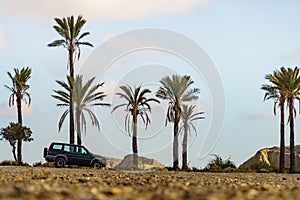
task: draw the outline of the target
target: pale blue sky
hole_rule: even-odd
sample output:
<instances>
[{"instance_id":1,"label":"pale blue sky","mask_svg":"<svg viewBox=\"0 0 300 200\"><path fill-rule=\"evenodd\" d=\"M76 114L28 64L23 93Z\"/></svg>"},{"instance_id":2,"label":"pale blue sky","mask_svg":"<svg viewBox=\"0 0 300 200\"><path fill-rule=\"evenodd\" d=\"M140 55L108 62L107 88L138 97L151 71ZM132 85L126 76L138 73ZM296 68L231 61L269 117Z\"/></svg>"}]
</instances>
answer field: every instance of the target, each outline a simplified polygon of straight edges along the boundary
<instances>
[{"instance_id":1,"label":"pale blue sky","mask_svg":"<svg viewBox=\"0 0 300 200\"><path fill-rule=\"evenodd\" d=\"M2 86L11 84L6 72L11 71L16 67L20 68L28 66L32 68L32 77L29 82L31 86L30 91L32 102L30 109L25 108L24 123L33 130L34 141L29 144L24 143L24 161L29 163L43 161L42 154L42 148L49 145L53 141L68 141L67 122L61 133L57 133L57 122L63 110L55 106L56 102L51 96L53 89L59 89L54 80L65 80L67 54L64 48L48 48L46 45L59 37L52 27L54 17L82 14L88 21L83 30L92 32L86 39L94 44L95 48L82 47L82 58L75 66L78 70L92 51L107 39L124 32L140 28L153 27L171 30L181 33L198 43L208 54L215 64L223 81L226 98L226 116L222 133L215 147L211 153L218 154L225 158L229 157L239 165L261 148L274 146L279 144L278 117L272 117L273 102L263 102L263 93L260 89L261 85L265 83L264 76L279 67L286 66L293 67L300 64L300 30L298 13L300 6L300 2L295 0L285 1L241 1L203 0L173 1L119 0L107 1L101 0L73 1L69 0L61 1L34 1L0 0L0 86L0 127L6 127L10 121L16 120L16 115L13 109L8 108L9 91ZM111 127L117 123L111 123L108 116L110 109L98 108L97 112L101 122L101 134L92 127L88 126L87 137L83 138L84 143L91 151L108 156L121 158L131 151L130 138L116 127ZM133 70L128 66L140 66L158 62L176 72L182 72L180 66L185 64L179 59L163 53L144 52L144 54L132 54L120 60L112 71L115 76L106 76L104 81L111 85L121 80L126 83L126 74L121 74ZM165 127L154 121L153 126L141 134L144 138L139 143L139 148L142 154L156 159L167 165L171 163L172 153L170 145L171 135L171 126ZM199 101L206 113L207 120L201 121L198 125L198 136L190 146L189 159L191 166L204 167L208 159L199 160L199 146L209 126L210 112L210 101L209 92L200 76L194 76L195 86L200 87L201 92ZM11 149L8 143L2 141L0 145L0 160L12 159ZM296 123L296 143L300 141L298 117ZM146 136L151 132L159 130L164 129L151 139ZM159 106L155 116L162 112ZM116 121L122 120L122 115L117 117ZM165 116L160 116L163 121ZM122 129L124 124L119 124Z\"/></svg>"}]
</instances>

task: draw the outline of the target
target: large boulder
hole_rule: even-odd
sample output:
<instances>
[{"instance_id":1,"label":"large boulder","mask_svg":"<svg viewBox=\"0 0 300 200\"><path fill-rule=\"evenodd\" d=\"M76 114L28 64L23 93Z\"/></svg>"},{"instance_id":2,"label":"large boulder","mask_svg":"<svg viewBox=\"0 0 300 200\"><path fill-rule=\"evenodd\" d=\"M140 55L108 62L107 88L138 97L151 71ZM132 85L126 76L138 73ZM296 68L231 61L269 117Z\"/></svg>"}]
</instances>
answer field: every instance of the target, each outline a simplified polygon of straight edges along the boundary
<instances>
[{"instance_id":1,"label":"large boulder","mask_svg":"<svg viewBox=\"0 0 300 200\"><path fill-rule=\"evenodd\" d=\"M165 168L165 166L157 161L153 159L139 156L138 159L138 169L141 170L155 170ZM133 164L133 156L132 154L130 155L125 156L123 160L116 166L116 169L121 170L130 170L135 169L134 165Z\"/></svg>"},{"instance_id":2,"label":"large boulder","mask_svg":"<svg viewBox=\"0 0 300 200\"><path fill-rule=\"evenodd\" d=\"M275 170L275 171L279 169L279 161L280 151L279 147L274 147L270 148L264 148L260 150L253 156L249 159L239 166L239 169L254 170ZM296 145L298 146L295 146L296 162L295 160L296 166L296 171L300 173L300 145ZM286 147L285 152L285 168L289 168L290 160L290 154L289 147Z\"/></svg>"}]
</instances>

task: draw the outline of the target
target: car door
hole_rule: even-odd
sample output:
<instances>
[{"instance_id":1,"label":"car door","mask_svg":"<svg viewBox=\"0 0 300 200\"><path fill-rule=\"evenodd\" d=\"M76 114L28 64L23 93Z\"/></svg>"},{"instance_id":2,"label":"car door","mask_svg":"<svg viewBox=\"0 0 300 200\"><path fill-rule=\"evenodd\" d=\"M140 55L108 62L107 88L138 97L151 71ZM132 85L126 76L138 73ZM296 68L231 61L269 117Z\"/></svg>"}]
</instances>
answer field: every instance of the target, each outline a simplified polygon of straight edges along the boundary
<instances>
[{"instance_id":1,"label":"car door","mask_svg":"<svg viewBox=\"0 0 300 200\"><path fill-rule=\"evenodd\" d=\"M87 149L81 146L76 146L75 152L76 156L75 156L76 158L75 159L76 165L87 166L89 166L92 159L92 155L87 151Z\"/></svg>"},{"instance_id":2,"label":"car door","mask_svg":"<svg viewBox=\"0 0 300 200\"><path fill-rule=\"evenodd\" d=\"M76 156L75 151L76 147L74 145L70 145L66 144L64 146L63 152L64 150L64 155L66 155L68 159L67 162L67 164L72 165L76 165Z\"/></svg>"}]
</instances>

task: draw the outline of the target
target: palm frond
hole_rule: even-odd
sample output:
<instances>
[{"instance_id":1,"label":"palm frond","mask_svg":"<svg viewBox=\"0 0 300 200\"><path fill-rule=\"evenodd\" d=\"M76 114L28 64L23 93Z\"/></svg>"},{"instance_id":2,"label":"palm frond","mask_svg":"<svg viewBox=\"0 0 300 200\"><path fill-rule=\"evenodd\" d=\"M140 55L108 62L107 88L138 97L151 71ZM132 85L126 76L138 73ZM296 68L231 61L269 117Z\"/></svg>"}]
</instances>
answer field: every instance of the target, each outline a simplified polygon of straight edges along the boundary
<instances>
[{"instance_id":1,"label":"palm frond","mask_svg":"<svg viewBox=\"0 0 300 200\"><path fill-rule=\"evenodd\" d=\"M69 112L69 109L68 109L65 111L64 112L60 118L58 125L59 131L61 130L62 126L63 123L65 119Z\"/></svg>"}]
</instances>

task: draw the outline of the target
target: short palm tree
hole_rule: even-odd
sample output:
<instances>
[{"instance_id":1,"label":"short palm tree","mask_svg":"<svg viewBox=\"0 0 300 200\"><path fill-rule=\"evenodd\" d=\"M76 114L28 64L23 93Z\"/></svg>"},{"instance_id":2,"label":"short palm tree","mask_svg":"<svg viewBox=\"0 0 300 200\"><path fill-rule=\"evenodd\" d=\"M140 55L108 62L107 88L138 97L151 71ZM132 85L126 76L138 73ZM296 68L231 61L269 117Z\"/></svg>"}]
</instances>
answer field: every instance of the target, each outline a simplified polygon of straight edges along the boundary
<instances>
[{"instance_id":1,"label":"short palm tree","mask_svg":"<svg viewBox=\"0 0 300 200\"><path fill-rule=\"evenodd\" d=\"M188 165L187 161L188 155L187 149L188 139L188 135L191 134L192 130L197 134L197 132L196 128L193 123L194 122L197 120L204 119L204 117L200 116L205 112L195 112L196 105L182 105L181 120L181 126L179 130L179 132L182 132L183 134L182 154L182 170L188 170Z\"/></svg>"},{"instance_id":2,"label":"short palm tree","mask_svg":"<svg viewBox=\"0 0 300 200\"><path fill-rule=\"evenodd\" d=\"M276 114L276 110L278 105L280 109L280 154L279 171L280 173L284 173L285 161L285 102L286 98L284 82L284 78L280 72L278 71L274 71L273 74L267 74L265 78L272 84L266 84L262 85L261 89L265 91L264 101L267 100L273 99L274 101L274 106L273 111L275 116Z\"/></svg>"},{"instance_id":3,"label":"short palm tree","mask_svg":"<svg viewBox=\"0 0 300 200\"><path fill-rule=\"evenodd\" d=\"M168 122L174 122L173 136L174 134L173 149L173 169L175 170L179 169L178 158L178 128L181 116L181 107L183 102L187 102L198 99L197 93L199 93L199 89L197 88L190 89L190 86L194 83L189 76L185 75L184 76L176 75L171 76L167 76L162 78L160 82L161 86L156 93L156 97L168 101L169 105L167 112L166 119L166 126Z\"/></svg>"},{"instance_id":4,"label":"short palm tree","mask_svg":"<svg viewBox=\"0 0 300 200\"><path fill-rule=\"evenodd\" d=\"M31 98L28 92L29 87L28 83L27 83L31 76L31 69L28 67L24 68L20 70L15 68L14 70L15 74L13 75L9 72L7 72L9 77L12 81L12 86L10 87L6 85L4 86L7 88L11 91L11 94L9 98L9 107L14 106L15 102L16 102L17 108L18 124L19 122L22 126L22 99L29 106L31 102ZM22 139L18 139L17 142L17 156L18 164L22 164Z\"/></svg>"},{"instance_id":5,"label":"short palm tree","mask_svg":"<svg viewBox=\"0 0 300 200\"><path fill-rule=\"evenodd\" d=\"M126 100L126 103L123 103L114 107L112 111L113 112L117 109L124 106L126 107L125 112L126 110L125 124L125 128L127 132L131 135L131 131L133 132L132 139L133 161L133 166L137 168L138 168L138 157L137 136L137 123L138 117L140 117L145 125L145 129L150 123L149 113L151 112L151 107L149 103L154 102L159 103L158 99L152 98L147 98L146 95L152 92L148 89L142 89L141 86L137 87L136 86L133 90L130 86L120 86L121 91L123 92L116 93L119 97Z\"/></svg>"},{"instance_id":6,"label":"short palm tree","mask_svg":"<svg viewBox=\"0 0 300 200\"><path fill-rule=\"evenodd\" d=\"M57 24L57 25L52 26L62 38L63 39L58 39L47 45L50 47L59 47L61 46L67 49L68 53L68 66L70 70L70 74L69 74L72 79L74 79L74 64L76 57L76 53L79 60L81 52L80 47L81 45L93 47L92 43L80 41L84 38L84 37L90 34L89 32L80 33L83 26L85 25L86 21L82 16L78 16L77 20L75 22L74 16L70 16L70 17L59 19L61 18L54 18L54 19ZM74 144L75 139L74 128L74 112L72 96L71 97L69 107L70 113L69 118L70 116L70 144Z\"/></svg>"},{"instance_id":7,"label":"short palm tree","mask_svg":"<svg viewBox=\"0 0 300 200\"><path fill-rule=\"evenodd\" d=\"M23 126L19 123L15 123L11 122L8 127L4 128L2 128L0 133L1 139L1 140L4 139L8 141L13 148L12 152L14 158L16 162L17 160L17 159L15 151L15 144L20 138L22 141L29 142L33 141L33 138L31 138L32 133L31 129L25 126Z\"/></svg>"},{"instance_id":8,"label":"short palm tree","mask_svg":"<svg viewBox=\"0 0 300 200\"><path fill-rule=\"evenodd\" d=\"M70 100L70 93L73 94L75 113L75 117L77 136L77 144L80 145L82 144L81 131L86 132L86 119L84 113L87 112L92 122L92 125L97 127L98 129L100 128L99 123L97 117L90 108L94 106L110 106L110 104L98 102L96 101L102 101L106 95L98 90L104 83L98 84L92 87L92 84L95 78L88 80L86 84L83 85L83 75L77 75L74 81L71 77L68 77L68 83L60 81L56 81L60 86L64 88L65 91L59 90L54 90L55 94L51 96L62 102L57 104L57 106L64 106L68 107ZM68 108L62 115L59 121L58 127L60 132L63 123L66 117L70 112Z\"/></svg>"},{"instance_id":9,"label":"short palm tree","mask_svg":"<svg viewBox=\"0 0 300 200\"><path fill-rule=\"evenodd\" d=\"M74 84L73 99L74 97L75 119L77 135L77 144L80 145L82 144L81 131L82 129L86 134L86 121L84 113L87 112L91 120L93 126L96 126L100 131L100 126L97 117L90 108L90 107L99 106L110 106L110 104L106 103L98 102L103 100L103 98L107 96L103 92L99 91L100 87L102 87L104 83L99 84L92 86L92 84L95 78L92 78L89 80L83 86L83 76L81 75L77 75Z\"/></svg>"}]
</instances>

